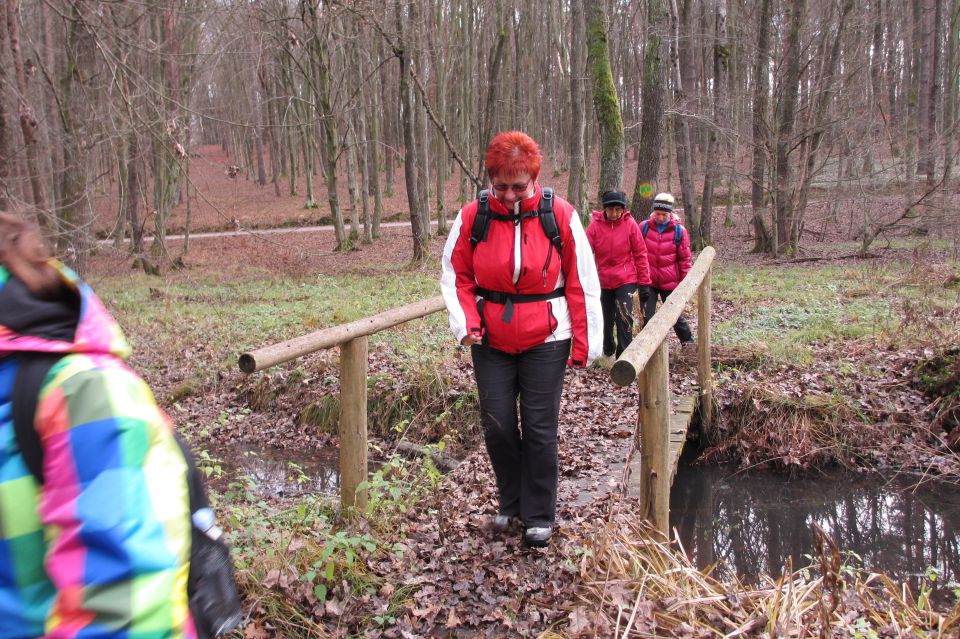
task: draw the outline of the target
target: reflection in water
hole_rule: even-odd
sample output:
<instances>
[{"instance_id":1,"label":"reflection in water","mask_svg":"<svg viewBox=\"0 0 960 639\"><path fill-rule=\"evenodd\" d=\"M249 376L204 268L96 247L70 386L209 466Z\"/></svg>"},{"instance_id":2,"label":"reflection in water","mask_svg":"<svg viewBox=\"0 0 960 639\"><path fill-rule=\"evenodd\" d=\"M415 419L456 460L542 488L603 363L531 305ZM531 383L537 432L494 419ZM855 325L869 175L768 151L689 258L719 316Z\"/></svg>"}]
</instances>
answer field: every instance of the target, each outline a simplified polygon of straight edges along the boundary
<instances>
[{"instance_id":1,"label":"reflection in water","mask_svg":"<svg viewBox=\"0 0 960 639\"><path fill-rule=\"evenodd\" d=\"M286 497L313 493L338 494L340 486L339 459L337 450L303 453L305 452L268 449L242 450L237 448L213 453L231 470L245 474L256 484L256 492L265 496Z\"/></svg>"},{"instance_id":2,"label":"reflection in water","mask_svg":"<svg viewBox=\"0 0 960 639\"><path fill-rule=\"evenodd\" d=\"M857 553L864 568L885 573L909 584L915 596L922 576L931 566L941 574L934 595L941 603L952 603L947 583L960 581L960 491L950 484L912 490L899 484L885 483L874 477L843 474L791 480L773 473L737 473L729 469L681 466L671 492L671 526L676 529L682 544L700 568L721 560L719 578L729 569L748 581L763 573L779 576L788 556L792 557L795 569L809 565L814 546L811 525L814 521L830 534L843 553Z\"/></svg>"}]
</instances>

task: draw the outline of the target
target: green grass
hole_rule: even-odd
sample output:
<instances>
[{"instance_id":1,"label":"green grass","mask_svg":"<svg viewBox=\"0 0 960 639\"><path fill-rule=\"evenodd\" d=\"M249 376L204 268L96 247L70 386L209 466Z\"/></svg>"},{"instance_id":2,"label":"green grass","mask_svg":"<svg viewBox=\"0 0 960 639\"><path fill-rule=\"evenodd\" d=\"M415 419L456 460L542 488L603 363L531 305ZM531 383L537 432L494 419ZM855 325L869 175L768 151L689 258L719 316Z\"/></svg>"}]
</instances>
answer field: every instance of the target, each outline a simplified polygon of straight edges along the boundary
<instances>
[{"instance_id":1,"label":"green grass","mask_svg":"<svg viewBox=\"0 0 960 639\"><path fill-rule=\"evenodd\" d=\"M204 366L233 367L240 353L322 329L353 321L439 294L436 272L424 271L395 271L376 276L319 276L295 280L274 279L269 276L229 281L199 278L162 280L141 275L104 279L93 284L125 330L136 351L148 349L191 364L192 359L180 357L185 349L199 354ZM381 342L390 343L395 350L418 362L452 351L454 345L443 312L371 336L371 348Z\"/></svg>"},{"instance_id":2,"label":"green grass","mask_svg":"<svg viewBox=\"0 0 960 639\"><path fill-rule=\"evenodd\" d=\"M789 362L802 365L813 364L813 346L831 342L897 339L904 343L914 340L935 337L935 325L914 324L918 314L930 317L942 316L958 304L958 293L935 282L912 279L911 265L906 263L876 264L865 266L851 265L787 269L776 267L725 265L717 269L714 279L715 295L732 303L737 310L732 317L715 324L713 336L718 344L750 348L761 342L767 346L767 357L775 362Z\"/></svg>"},{"instance_id":3,"label":"green grass","mask_svg":"<svg viewBox=\"0 0 960 639\"><path fill-rule=\"evenodd\" d=\"M877 249L920 249L924 248L947 249L953 248L958 245L956 240L948 239L935 239L927 237L892 238L888 239L880 237L871 244L869 251ZM860 241L849 242L819 243L814 244L817 251L847 253L858 253L862 246Z\"/></svg>"}]
</instances>

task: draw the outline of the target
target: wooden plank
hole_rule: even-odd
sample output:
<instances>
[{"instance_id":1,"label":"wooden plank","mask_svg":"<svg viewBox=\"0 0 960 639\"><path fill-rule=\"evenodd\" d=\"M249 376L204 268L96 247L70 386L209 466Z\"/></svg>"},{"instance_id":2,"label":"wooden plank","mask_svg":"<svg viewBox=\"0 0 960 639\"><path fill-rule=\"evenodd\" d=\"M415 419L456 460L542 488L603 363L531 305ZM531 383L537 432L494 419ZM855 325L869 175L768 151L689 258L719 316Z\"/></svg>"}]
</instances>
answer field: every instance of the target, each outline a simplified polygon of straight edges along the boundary
<instances>
[{"instance_id":1,"label":"wooden plank","mask_svg":"<svg viewBox=\"0 0 960 639\"><path fill-rule=\"evenodd\" d=\"M698 394L689 396L682 396L676 399L673 411L669 417L670 424L669 433L669 448L668 457L670 466L669 479L671 486L676 474L679 460L686 442L686 436L698 402ZM641 488L641 466L642 450L641 455L635 456L631 463L630 478L627 488L628 494L642 495ZM623 472L618 467L617 473Z\"/></svg>"}]
</instances>

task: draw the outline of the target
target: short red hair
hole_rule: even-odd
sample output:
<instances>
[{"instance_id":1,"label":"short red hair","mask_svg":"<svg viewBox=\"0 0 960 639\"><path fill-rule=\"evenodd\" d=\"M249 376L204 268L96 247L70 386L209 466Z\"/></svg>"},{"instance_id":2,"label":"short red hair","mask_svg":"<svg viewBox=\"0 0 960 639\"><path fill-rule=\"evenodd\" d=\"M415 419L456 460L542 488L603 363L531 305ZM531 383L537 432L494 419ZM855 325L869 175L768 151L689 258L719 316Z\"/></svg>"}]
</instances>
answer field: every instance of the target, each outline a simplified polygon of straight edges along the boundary
<instances>
[{"instance_id":1,"label":"short red hair","mask_svg":"<svg viewBox=\"0 0 960 639\"><path fill-rule=\"evenodd\" d=\"M485 166L488 174L491 178L497 176L510 176L528 172L535 181L538 177L541 165L541 154L537 143L525 133L518 131L506 131L498 134L492 139L485 153Z\"/></svg>"}]
</instances>

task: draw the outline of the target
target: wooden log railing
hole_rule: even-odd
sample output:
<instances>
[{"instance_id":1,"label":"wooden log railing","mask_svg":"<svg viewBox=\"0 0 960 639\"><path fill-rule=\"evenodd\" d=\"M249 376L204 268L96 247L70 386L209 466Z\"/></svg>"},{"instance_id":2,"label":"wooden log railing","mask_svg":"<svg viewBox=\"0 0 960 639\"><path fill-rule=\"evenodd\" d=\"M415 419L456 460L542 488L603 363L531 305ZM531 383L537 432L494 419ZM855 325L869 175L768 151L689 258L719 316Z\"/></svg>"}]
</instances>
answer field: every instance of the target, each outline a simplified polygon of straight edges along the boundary
<instances>
[{"instance_id":1,"label":"wooden log railing","mask_svg":"<svg viewBox=\"0 0 960 639\"><path fill-rule=\"evenodd\" d=\"M669 439L670 405L668 351L665 339L694 293L698 294L698 324L697 335L701 425L707 438L712 435L713 417L712 412L713 394L710 359L712 284L712 266L715 255L715 248L705 247L688 274L614 364L611 370L611 379L622 387L631 384L639 375L641 471L640 484L641 509L645 517L658 529L669 536L669 500L672 464Z\"/></svg>"},{"instance_id":2,"label":"wooden log railing","mask_svg":"<svg viewBox=\"0 0 960 639\"><path fill-rule=\"evenodd\" d=\"M710 335L711 273L715 250L709 246L702 251L689 273L612 367L611 376L615 383L626 386L639 377L641 400L641 496L647 518L666 534L669 524L670 461L669 456L669 370L665 338L694 292L698 292L698 375L701 397L701 423L708 436L712 425L712 383L710 375ZM367 478L367 412L368 336L394 326L444 310L443 298L439 296L393 309L346 324L328 328L242 354L238 363L240 370L249 374L324 349L340 346L340 418L339 423L341 490L341 503L346 507L366 508L367 492L358 488Z\"/></svg>"},{"instance_id":3,"label":"wooden log railing","mask_svg":"<svg viewBox=\"0 0 960 639\"><path fill-rule=\"evenodd\" d=\"M367 490L357 490L361 483L367 480L367 404L368 336L397 325L441 311L445 308L443 298L441 296L417 302L349 323L317 331L240 355L238 365L242 371L249 374L319 350L340 346L340 415L339 426L340 452L341 502L344 507L355 507L363 511L367 505Z\"/></svg>"}]
</instances>

